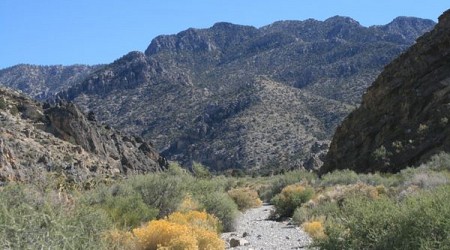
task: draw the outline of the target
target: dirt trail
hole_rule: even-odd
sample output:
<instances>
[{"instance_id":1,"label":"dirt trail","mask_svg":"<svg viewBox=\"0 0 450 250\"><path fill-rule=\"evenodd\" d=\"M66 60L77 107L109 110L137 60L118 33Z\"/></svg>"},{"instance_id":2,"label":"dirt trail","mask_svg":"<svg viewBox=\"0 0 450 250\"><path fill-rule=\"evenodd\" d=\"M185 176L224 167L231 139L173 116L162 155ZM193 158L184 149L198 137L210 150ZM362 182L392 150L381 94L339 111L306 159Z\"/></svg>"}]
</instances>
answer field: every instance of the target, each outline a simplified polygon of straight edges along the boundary
<instances>
[{"instance_id":1,"label":"dirt trail","mask_svg":"<svg viewBox=\"0 0 450 250\"><path fill-rule=\"evenodd\" d=\"M226 241L227 249L246 250L276 250L299 249L307 249L309 244L311 243L311 238L300 228L290 224L287 222L279 222L267 220L273 207L270 205L264 205L261 207L248 210L241 215L237 220L236 231L222 234L222 238ZM230 242L232 238L240 241L241 246L234 247L230 248Z\"/></svg>"}]
</instances>

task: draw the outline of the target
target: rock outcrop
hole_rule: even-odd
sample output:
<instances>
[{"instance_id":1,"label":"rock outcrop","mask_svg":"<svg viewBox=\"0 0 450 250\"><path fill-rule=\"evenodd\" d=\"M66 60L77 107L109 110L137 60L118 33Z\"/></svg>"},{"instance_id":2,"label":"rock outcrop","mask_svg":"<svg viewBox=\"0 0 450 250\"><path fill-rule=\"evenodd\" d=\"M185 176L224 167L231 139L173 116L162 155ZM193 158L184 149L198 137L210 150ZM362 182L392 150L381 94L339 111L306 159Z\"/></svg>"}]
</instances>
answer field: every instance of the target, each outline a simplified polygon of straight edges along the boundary
<instances>
[{"instance_id":1,"label":"rock outcrop","mask_svg":"<svg viewBox=\"0 0 450 250\"><path fill-rule=\"evenodd\" d=\"M0 88L0 182L17 181L27 181L49 172L57 173L72 181L84 181L96 177L111 177L158 171L166 167L167 163L150 144L138 137L127 136L107 126L96 124L94 115L90 114L89 119L72 103L60 102L54 105L40 103L8 90Z\"/></svg>"},{"instance_id":2,"label":"rock outcrop","mask_svg":"<svg viewBox=\"0 0 450 250\"><path fill-rule=\"evenodd\" d=\"M442 151L450 152L450 128L449 124L450 114L450 9L439 18L439 22L432 31L419 38L415 44L403 54L388 65L363 97L361 106L350 114L337 129L321 172L325 173L337 169L352 169L358 172L396 172L408 166L414 166L429 159L432 155Z\"/></svg>"}]
</instances>

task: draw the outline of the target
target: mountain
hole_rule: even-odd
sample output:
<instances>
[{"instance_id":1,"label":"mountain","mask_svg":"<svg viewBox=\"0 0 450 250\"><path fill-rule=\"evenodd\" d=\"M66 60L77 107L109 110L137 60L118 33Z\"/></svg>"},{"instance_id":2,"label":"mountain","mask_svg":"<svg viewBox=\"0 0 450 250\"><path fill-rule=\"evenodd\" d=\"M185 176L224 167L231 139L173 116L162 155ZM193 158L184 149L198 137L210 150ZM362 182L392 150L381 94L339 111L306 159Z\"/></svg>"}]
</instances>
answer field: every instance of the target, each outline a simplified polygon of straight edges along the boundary
<instances>
[{"instance_id":1,"label":"mountain","mask_svg":"<svg viewBox=\"0 0 450 250\"><path fill-rule=\"evenodd\" d=\"M101 67L101 65L91 66L83 65L61 66L62 65L44 66L20 64L12 67L0 70L0 84L13 89L19 90L36 99L43 100L53 96L57 93L83 80L88 75Z\"/></svg>"},{"instance_id":2,"label":"mountain","mask_svg":"<svg viewBox=\"0 0 450 250\"><path fill-rule=\"evenodd\" d=\"M337 129L321 172L325 173L337 169L349 168L359 172L396 172L408 166L415 166L429 159L431 155L442 151L450 152L450 127L448 123L450 116L450 9L439 18L439 22L432 31L419 38L415 44L403 54L388 65L384 69L364 96L360 107L352 112Z\"/></svg>"},{"instance_id":3,"label":"mountain","mask_svg":"<svg viewBox=\"0 0 450 250\"><path fill-rule=\"evenodd\" d=\"M193 161L198 161L218 171L232 168L271 169L307 167L311 168L320 166L334 130L346 115L358 105L361 95L385 65L414 43L416 37L434 27L434 21L406 17L398 18L383 26L364 27L351 18L336 16L323 21L312 20L300 21L282 21L260 28L224 23L218 23L207 29L189 29L174 35L159 36L152 41L144 53L132 52L92 73L82 81L59 93L57 97L76 102L86 112L94 112L99 120L125 132L139 134L153 142L167 158L189 164Z\"/></svg>"},{"instance_id":4,"label":"mountain","mask_svg":"<svg viewBox=\"0 0 450 250\"><path fill-rule=\"evenodd\" d=\"M40 103L10 90L0 88L0 183L11 181L27 181L41 177L47 172L57 173L71 181L84 181L97 176L110 177L134 173L141 173L158 171L166 166L165 159L158 154L151 145L140 138L127 136L109 127L97 124L92 113L86 116L73 104L61 102L54 105Z\"/></svg>"}]
</instances>

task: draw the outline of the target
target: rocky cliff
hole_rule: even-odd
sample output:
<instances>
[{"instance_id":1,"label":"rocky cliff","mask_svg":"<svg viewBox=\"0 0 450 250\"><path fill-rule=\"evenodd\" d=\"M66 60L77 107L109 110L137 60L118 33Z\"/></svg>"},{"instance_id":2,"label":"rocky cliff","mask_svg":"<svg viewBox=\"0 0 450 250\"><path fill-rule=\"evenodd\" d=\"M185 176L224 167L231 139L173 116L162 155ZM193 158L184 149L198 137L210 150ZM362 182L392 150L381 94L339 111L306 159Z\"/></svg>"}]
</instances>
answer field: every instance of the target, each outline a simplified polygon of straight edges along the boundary
<instances>
[{"instance_id":1,"label":"rocky cliff","mask_svg":"<svg viewBox=\"0 0 450 250\"><path fill-rule=\"evenodd\" d=\"M106 177L112 177L120 175L158 171L165 167L167 163L153 148L150 144L137 137L127 136L107 126L98 125L95 121L95 117L91 114L86 117L74 104L61 102L54 105L39 103L12 91L0 88L0 182L17 181L25 181L42 176L46 172L51 172L59 174L72 181L84 181L97 176Z\"/></svg>"},{"instance_id":2,"label":"rocky cliff","mask_svg":"<svg viewBox=\"0 0 450 250\"><path fill-rule=\"evenodd\" d=\"M360 107L351 113L337 129L327 155L325 165L321 168L322 173L338 169L348 168L360 172L396 172L407 166L415 166L428 159L432 155L442 151L450 152L450 128L449 124L450 114L450 11L446 11L439 19L439 22L433 30L418 39L416 44L386 67L364 96Z\"/></svg>"}]
</instances>

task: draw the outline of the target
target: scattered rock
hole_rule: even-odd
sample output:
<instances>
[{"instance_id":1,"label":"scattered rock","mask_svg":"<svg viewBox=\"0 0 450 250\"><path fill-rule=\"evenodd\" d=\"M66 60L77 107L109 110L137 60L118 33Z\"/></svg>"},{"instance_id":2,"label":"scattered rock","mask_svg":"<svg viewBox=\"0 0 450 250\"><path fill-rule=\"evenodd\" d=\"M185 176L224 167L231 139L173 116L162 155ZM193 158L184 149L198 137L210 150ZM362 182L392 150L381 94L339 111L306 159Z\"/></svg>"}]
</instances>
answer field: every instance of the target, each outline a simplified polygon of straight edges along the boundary
<instances>
[{"instance_id":1,"label":"scattered rock","mask_svg":"<svg viewBox=\"0 0 450 250\"><path fill-rule=\"evenodd\" d=\"M246 246L251 244L247 241L247 240L239 238L230 238L229 243L230 247L233 248L240 246Z\"/></svg>"}]
</instances>

